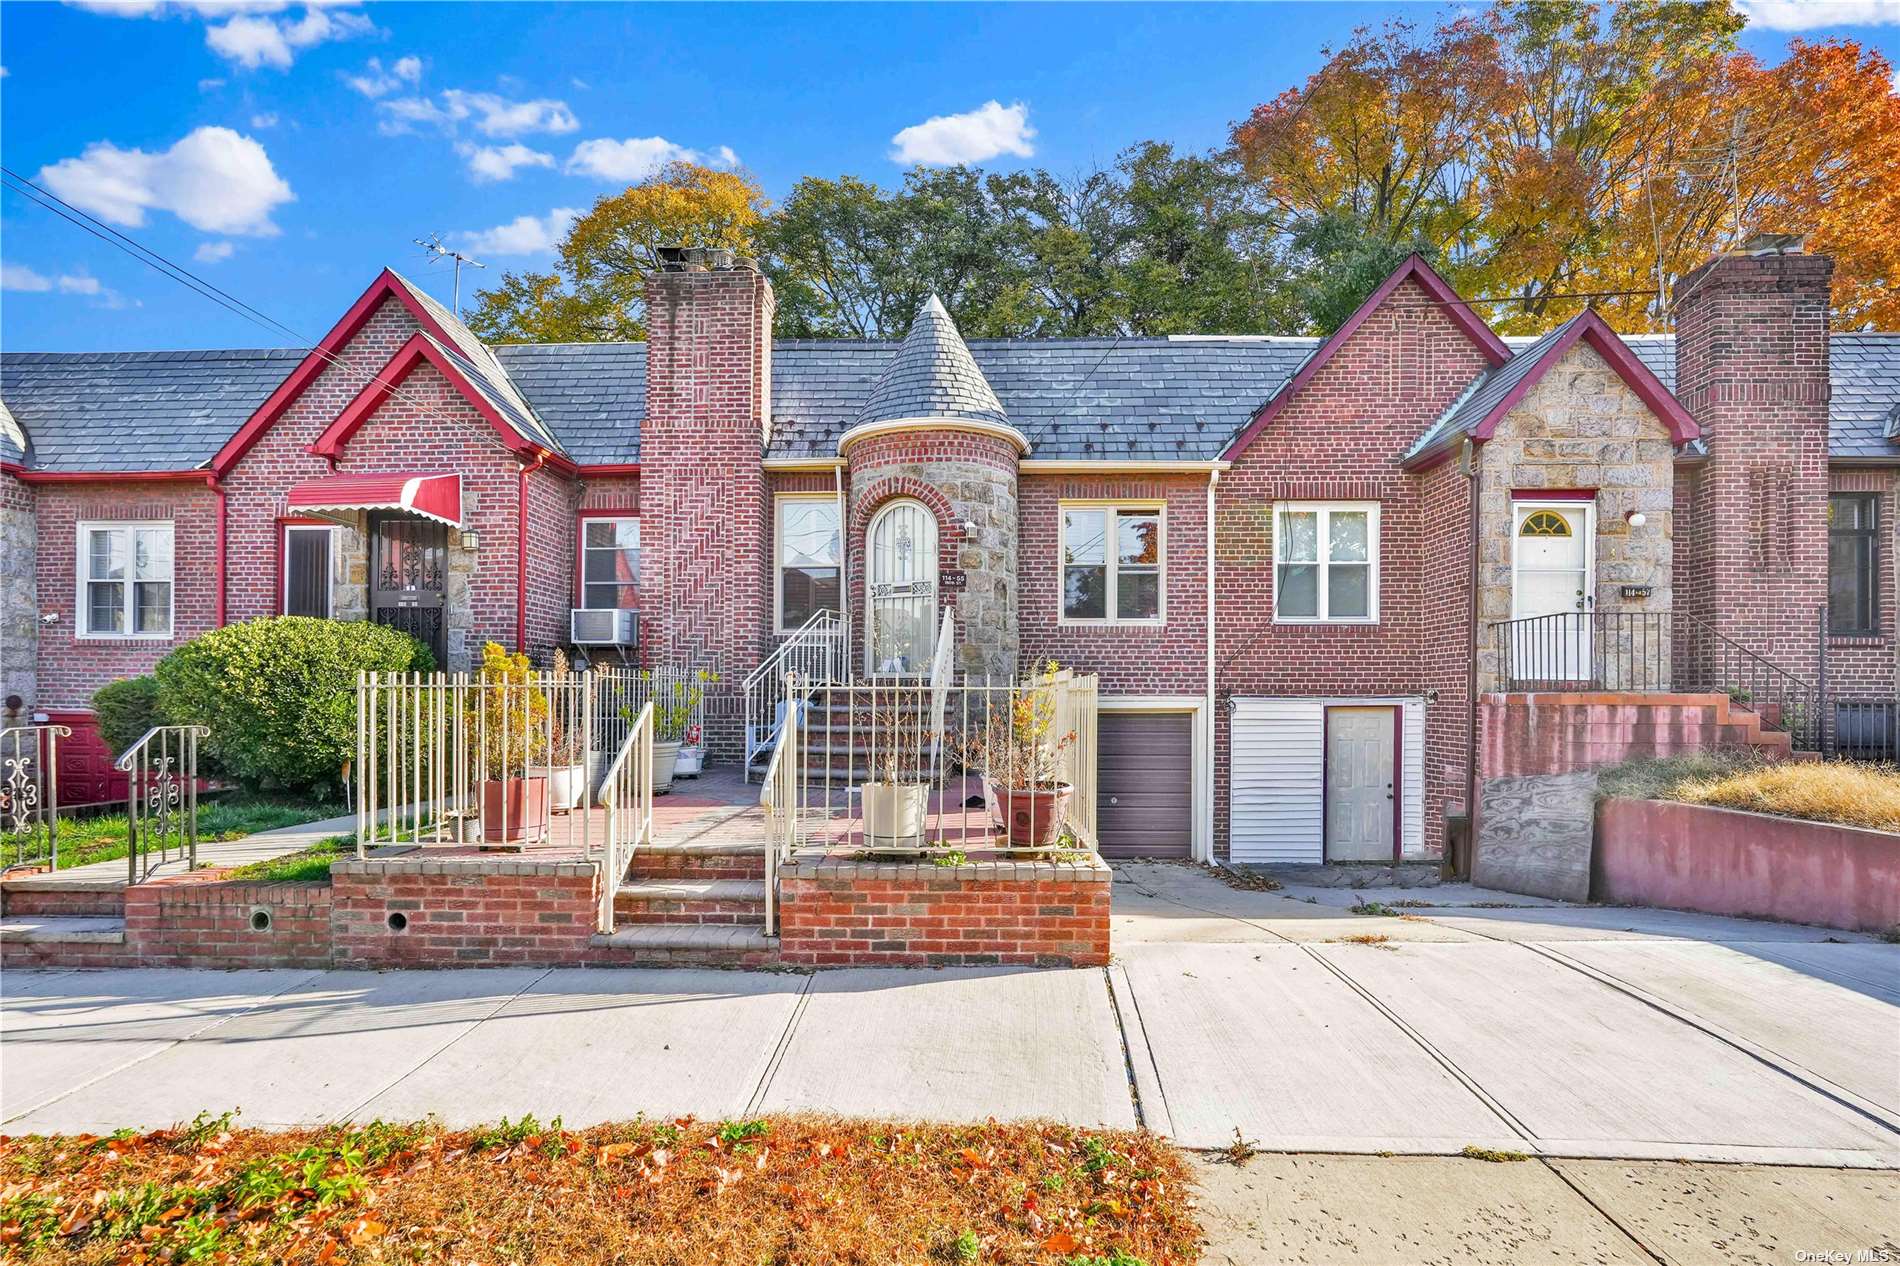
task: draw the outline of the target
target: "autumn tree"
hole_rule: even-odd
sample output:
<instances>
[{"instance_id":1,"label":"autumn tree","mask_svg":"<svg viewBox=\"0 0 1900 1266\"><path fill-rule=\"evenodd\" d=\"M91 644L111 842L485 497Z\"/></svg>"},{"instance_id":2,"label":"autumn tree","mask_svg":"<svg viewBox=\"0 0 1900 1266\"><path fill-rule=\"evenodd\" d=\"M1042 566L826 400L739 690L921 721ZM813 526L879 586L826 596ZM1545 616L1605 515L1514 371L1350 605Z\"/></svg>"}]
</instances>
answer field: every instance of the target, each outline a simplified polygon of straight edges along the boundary
<instances>
[{"instance_id":1,"label":"autumn tree","mask_svg":"<svg viewBox=\"0 0 1900 1266\"><path fill-rule=\"evenodd\" d=\"M590 211L575 221L560 244L554 272L507 273L495 288L478 292L468 324L480 337L492 341L588 341L644 338L644 277L656 268L661 247L684 245L728 248L752 254L769 203L749 175L676 162L622 192L598 199Z\"/></svg>"}]
</instances>

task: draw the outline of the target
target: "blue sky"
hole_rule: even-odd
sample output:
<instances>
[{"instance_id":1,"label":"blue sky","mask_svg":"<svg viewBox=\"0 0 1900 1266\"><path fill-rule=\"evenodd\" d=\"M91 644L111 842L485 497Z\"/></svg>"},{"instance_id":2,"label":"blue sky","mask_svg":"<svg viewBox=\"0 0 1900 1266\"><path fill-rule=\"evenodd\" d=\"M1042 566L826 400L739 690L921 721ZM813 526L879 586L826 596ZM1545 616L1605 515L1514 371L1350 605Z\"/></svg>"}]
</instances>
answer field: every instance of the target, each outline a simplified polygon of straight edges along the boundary
<instances>
[{"instance_id":1,"label":"blue sky","mask_svg":"<svg viewBox=\"0 0 1900 1266\"><path fill-rule=\"evenodd\" d=\"M1324 46L1402 9L1392 4L1119 5L768 5L338 4L316 9L274 1L135 2L127 6L0 3L0 153L8 168L34 178L314 340L387 263L448 298L448 268L427 266L411 239L437 230L490 263L474 284L548 261L531 250L559 231L561 215L635 179L655 158L684 151L745 166L777 198L801 176L853 174L890 185L912 158L1081 171L1148 137L1199 150L1221 143L1231 122L1316 69ZM16 351L280 345L288 341L221 310L8 191L0 199L0 344ZM1758 0L1744 43L1766 61L1778 60L1790 34L1851 36L1900 60L1900 0ZM1419 4L1401 10L1424 25L1444 11Z\"/></svg>"}]
</instances>

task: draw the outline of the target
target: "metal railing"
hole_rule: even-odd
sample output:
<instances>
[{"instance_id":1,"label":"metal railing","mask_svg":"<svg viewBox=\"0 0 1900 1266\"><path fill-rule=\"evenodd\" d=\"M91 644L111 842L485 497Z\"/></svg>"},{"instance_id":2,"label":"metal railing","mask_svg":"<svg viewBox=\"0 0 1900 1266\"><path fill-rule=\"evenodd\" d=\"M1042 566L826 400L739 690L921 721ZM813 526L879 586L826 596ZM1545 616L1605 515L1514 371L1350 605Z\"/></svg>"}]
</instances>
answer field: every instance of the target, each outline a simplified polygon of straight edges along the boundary
<instances>
[{"instance_id":1,"label":"metal railing","mask_svg":"<svg viewBox=\"0 0 1900 1266\"><path fill-rule=\"evenodd\" d=\"M1096 768L1097 678L1056 671L1016 682L881 679L860 684L788 682L788 692L800 701L787 713L767 771L768 855L786 859L808 851L862 855L934 855L1006 852L1032 854L1094 849L1096 842Z\"/></svg>"},{"instance_id":2,"label":"metal railing","mask_svg":"<svg viewBox=\"0 0 1900 1266\"><path fill-rule=\"evenodd\" d=\"M1890 764L1900 763L1900 700L1856 699L1832 699L1832 728L1828 740L1828 755L1851 760Z\"/></svg>"},{"instance_id":3,"label":"metal railing","mask_svg":"<svg viewBox=\"0 0 1900 1266\"><path fill-rule=\"evenodd\" d=\"M187 870L195 868L197 859L198 743L210 733L206 727L191 725L154 726L118 758L114 767L127 775L128 884L139 884L159 867L175 859L184 861Z\"/></svg>"},{"instance_id":4,"label":"metal railing","mask_svg":"<svg viewBox=\"0 0 1900 1266\"><path fill-rule=\"evenodd\" d=\"M797 797L799 789L795 752L798 748L804 709L803 703L795 703L788 711L781 725L764 773L760 802L765 822L765 930L767 935L777 935L777 903L780 865L792 855L797 819ZM794 697L795 683L788 683L787 696Z\"/></svg>"},{"instance_id":5,"label":"metal railing","mask_svg":"<svg viewBox=\"0 0 1900 1266\"><path fill-rule=\"evenodd\" d=\"M647 669L609 667L593 669L599 699L595 710L592 748L598 764L621 749L631 728L631 721L648 703L664 706L667 701L697 689L699 694L686 727L688 735L699 736L690 741L703 743L713 675L695 667L664 666ZM598 787L606 769L595 768L595 780Z\"/></svg>"},{"instance_id":6,"label":"metal railing","mask_svg":"<svg viewBox=\"0 0 1900 1266\"><path fill-rule=\"evenodd\" d=\"M1570 612L1494 623L1491 651L1496 666L1489 688L1507 691L1605 690L1644 693L1719 693L1759 716L1765 727L1790 733L1796 749L1818 750L1821 737L1818 691L1812 685L1697 618L1680 612Z\"/></svg>"},{"instance_id":7,"label":"metal railing","mask_svg":"<svg viewBox=\"0 0 1900 1266\"><path fill-rule=\"evenodd\" d=\"M630 724L628 732L603 781L599 800L607 813L601 873L601 891L598 928L603 933L612 933L615 925L614 898L637 849L651 843L653 835L654 704L648 700Z\"/></svg>"},{"instance_id":8,"label":"metal railing","mask_svg":"<svg viewBox=\"0 0 1900 1266\"><path fill-rule=\"evenodd\" d=\"M0 728L0 871L45 861L52 869L58 867L58 740L72 736L70 727L49 724Z\"/></svg>"},{"instance_id":9,"label":"metal railing","mask_svg":"<svg viewBox=\"0 0 1900 1266\"><path fill-rule=\"evenodd\" d=\"M821 608L744 679L744 770L749 781L756 758L773 746L791 702L785 684L792 680L807 683L839 681L846 661L845 626L839 612Z\"/></svg>"}]
</instances>

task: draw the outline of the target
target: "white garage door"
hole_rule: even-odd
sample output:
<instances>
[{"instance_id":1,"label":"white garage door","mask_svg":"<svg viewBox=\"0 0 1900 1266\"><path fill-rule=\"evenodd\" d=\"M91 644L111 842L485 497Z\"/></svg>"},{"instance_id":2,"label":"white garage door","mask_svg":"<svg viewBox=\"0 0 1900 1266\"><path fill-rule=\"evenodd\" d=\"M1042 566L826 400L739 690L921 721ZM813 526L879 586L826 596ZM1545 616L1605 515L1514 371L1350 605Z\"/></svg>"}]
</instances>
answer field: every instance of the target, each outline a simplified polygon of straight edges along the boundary
<instances>
[{"instance_id":1,"label":"white garage door","mask_svg":"<svg viewBox=\"0 0 1900 1266\"><path fill-rule=\"evenodd\" d=\"M1400 819L1403 854L1423 856L1423 788L1424 706L1420 699L1284 698L1236 697L1230 729L1230 857L1234 862L1317 863L1325 861L1324 787L1325 777L1325 709L1330 706L1388 705L1402 708L1402 777Z\"/></svg>"}]
</instances>

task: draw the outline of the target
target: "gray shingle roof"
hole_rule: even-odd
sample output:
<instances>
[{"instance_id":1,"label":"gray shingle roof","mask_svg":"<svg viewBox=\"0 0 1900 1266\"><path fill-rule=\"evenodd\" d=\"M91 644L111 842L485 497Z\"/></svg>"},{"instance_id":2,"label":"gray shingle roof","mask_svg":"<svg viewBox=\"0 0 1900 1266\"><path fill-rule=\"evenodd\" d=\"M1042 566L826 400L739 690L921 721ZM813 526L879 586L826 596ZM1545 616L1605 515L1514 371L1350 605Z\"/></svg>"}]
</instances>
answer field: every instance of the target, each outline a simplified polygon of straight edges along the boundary
<instances>
[{"instance_id":1,"label":"gray shingle roof","mask_svg":"<svg viewBox=\"0 0 1900 1266\"><path fill-rule=\"evenodd\" d=\"M1415 456L1451 437L1471 432L1532 372L1550 355L1575 322L1583 318L1579 314L1519 348L1514 346L1514 356L1502 365L1489 368L1479 374L1465 390L1416 441L1405 456Z\"/></svg>"},{"instance_id":2,"label":"gray shingle roof","mask_svg":"<svg viewBox=\"0 0 1900 1266\"><path fill-rule=\"evenodd\" d=\"M0 400L0 460L23 465L27 458L27 438L5 404L4 400Z\"/></svg>"},{"instance_id":3,"label":"gray shingle roof","mask_svg":"<svg viewBox=\"0 0 1900 1266\"><path fill-rule=\"evenodd\" d=\"M539 417L559 437L566 455L579 464L615 464L639 461L639 429L646 412L646 344L620 343L507 344L494 347L496 357L520 391L533 402Z\"/></svg>"},{"instance_id":4,"label":"gray shingle roof","mask_svg":"<svg viewBox=\"0 0 1900 1266\"><path fill-rule=\"evenodd\" d=\"M858 425L901 419L940 418L1008 425L1009 419L941 301L931 294L894 356L887 363L854 421Z\"/></svg>"},{"instance_id":5,"label":"gray shingle roof","mask_svg":"<svg viewBox=\"0 0 1900 1266\"><path fill-rule=\"evenodd\" d=\"M93 353L7 353L0 357L0 395L29 439L28 466L53 471L98 472L191 469L206 463L305 355L295 349Z\"/></svg>"},{"instance_id":6,"label":"gray shingle roof","mask_svg":"<svg viewBox=\"0 0 1900 1266\"><path fill-rule=\"evenodd\" d=\"M1830 347L1830 457L1837 459L1872 458L1900 459L1900 359L1900 333L1843 333L1832 336Z\"/></svg>"},{"instance_id":7,"label":"gray shingle roof","mask_svg":"<svg viewBox=\"0 0 1900 1266\"><path fill-rule=\"evenodd\" d=\"M485 352L480 362L470 360L455 347L446 345L432 335L424 333L424 337L446 358L459 369L475 388L517 432L529 439L558 452L564 451L558 439L543 423L493 356Z\"/></svg>"}]
</instances>

